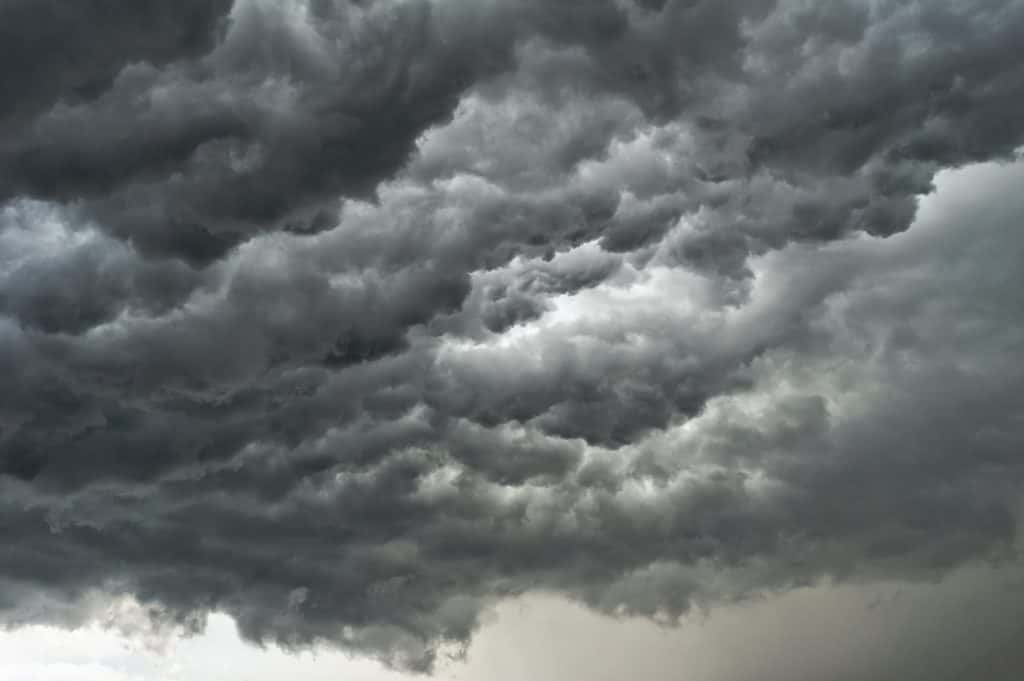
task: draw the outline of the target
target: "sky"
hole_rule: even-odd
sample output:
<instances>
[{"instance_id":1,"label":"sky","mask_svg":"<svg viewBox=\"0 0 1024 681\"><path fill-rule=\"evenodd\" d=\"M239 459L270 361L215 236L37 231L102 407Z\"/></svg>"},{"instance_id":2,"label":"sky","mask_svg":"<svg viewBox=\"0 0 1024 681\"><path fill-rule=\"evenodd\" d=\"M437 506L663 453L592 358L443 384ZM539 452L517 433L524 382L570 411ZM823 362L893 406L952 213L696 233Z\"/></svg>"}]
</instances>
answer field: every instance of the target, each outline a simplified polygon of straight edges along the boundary
<instances>
[{"instance_id":1,"label":"sky","mask_svg":"<svg viewBox=\"0 0 1024 681\"><path fill-rule=\"evenodd\" d=\"M1024 569L1020 557L1024 480L1024 194L1024 2L1012 0L479 0L137 0L0 0L0 655L0 681L254 681L294 677L365 681L563 679L914 681L1023 678Z\"/></svg>"}]
</instances>

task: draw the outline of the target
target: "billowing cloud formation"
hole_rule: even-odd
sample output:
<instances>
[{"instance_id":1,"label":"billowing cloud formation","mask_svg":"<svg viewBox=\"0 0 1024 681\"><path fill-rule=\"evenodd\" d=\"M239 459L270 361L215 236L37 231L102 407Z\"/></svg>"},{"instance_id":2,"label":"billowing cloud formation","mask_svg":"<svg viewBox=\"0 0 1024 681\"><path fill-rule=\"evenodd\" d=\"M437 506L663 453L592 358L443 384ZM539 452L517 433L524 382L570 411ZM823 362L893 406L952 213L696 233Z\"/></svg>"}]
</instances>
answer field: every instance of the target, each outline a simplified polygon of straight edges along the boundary
<instances>
[{"instance_id":1,"label":"billowing cloud formation","mask_svg":"<svg viewBox=\"0 0 1024 681\"><path fill-rule=\"evenodd\" d=\"M0 111L0 496L8 546L0 555L0 612L7 623L81 620L98 592L125 592L153 606L155 615L198 625L210 609L236 616L247 636L298 645L323 639L415 669L429 669L440 642L465 642L482 608L503 595L553 589L608 612L672 619L693 604L832 577L926 577L969 560L1006 554L1015 537L1021 470L1021 261L1019 169L977 171L1005 190L917 217L917 203L940 169L1012 156L1024 139L1024 67L1017 55L1024 2L628 2L247 0L120 6L16 1L0 5L3 81L10 90Z\"/></svg>"}]
</instances>

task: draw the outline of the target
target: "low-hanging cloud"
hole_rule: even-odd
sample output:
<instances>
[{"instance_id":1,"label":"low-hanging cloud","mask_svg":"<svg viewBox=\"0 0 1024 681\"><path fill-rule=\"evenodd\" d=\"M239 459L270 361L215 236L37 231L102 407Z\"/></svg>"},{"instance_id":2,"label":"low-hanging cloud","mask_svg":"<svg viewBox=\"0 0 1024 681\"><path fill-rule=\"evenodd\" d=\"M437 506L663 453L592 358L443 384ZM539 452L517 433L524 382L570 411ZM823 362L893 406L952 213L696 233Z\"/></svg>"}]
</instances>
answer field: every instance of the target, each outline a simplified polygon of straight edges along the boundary
<instances>
[{"instance_id":1,"label":"low-hanging cloud","mask_svg":"<svg viewBox=\"0 0 1024 681\"><path fill-rule=\"evenodd\" d=\"M494 600L539 589L568 595L603 611L672 620L693 605L832 578L928 578L967 561L1010 555L1020 491L1022 319L1019 164L945 176L962 201L917 214L941 169L1012 158L1024 139L1024 67L1017 55L1024 3L1010 0L890 2L584 1L313 0L110 4L0 3L0 285L0 495L6 547L0 554L0 615L6 623L82 621L96 592L130 593L162 617L198 625L207 611L228 611L247 636L301 646L321 639L416 669L429 669L442 642L464 643Z\"/></svg>"}]
</instances>

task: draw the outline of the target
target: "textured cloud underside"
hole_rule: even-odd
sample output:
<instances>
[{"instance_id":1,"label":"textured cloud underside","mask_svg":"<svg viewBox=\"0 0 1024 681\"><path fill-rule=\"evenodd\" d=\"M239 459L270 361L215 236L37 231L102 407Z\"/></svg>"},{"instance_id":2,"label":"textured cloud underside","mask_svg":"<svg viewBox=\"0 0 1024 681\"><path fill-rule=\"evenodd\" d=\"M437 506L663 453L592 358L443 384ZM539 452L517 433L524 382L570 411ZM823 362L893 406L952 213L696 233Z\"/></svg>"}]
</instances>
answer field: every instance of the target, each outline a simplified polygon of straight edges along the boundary
<instances>
[{"instance_id":1,"label":"textured cloud underside","mask_svg":"<svg viewBox=\"0 0 1024 681\"><path fill-rule=\"evenodd\" d=\"M1021 164L942 174L956 199L919 202L942 169L1011 158L1024 140L1024 1L828 1L339 0L136 2L8 0L0 11L0 376L0 518L0 617L8 623L83 621L99 593L129 593L169 620L197 624L212 609L234 615L246 636L301 646L322 639L414 669L430 669L439 643L465 643L494 599L539 589L568 595L603 611L672 620L693 605L831 578L927 578L966 561L1007 555L1015 538L1024 445L1024 335Z\"/></svg>"}]
</instances>

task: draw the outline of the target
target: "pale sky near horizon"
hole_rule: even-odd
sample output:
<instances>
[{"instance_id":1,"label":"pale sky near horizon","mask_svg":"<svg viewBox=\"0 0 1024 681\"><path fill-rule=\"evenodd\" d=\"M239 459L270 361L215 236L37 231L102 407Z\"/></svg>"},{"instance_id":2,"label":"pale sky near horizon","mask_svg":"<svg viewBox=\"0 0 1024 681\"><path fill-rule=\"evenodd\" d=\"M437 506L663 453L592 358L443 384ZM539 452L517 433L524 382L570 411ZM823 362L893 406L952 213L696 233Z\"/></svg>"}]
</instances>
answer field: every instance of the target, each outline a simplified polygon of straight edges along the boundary
<instances>
[{"instance_id":1,"label":"pale sky near horizon","mask_svg":"<svg viewBox=\"0 0 1024 681\"><path fill-rule=\"evenodd\" d=\"M938 583L912 584L892 582L867 585L821 585L690 615L675 629L644 622L609 618L554 597L535 596L504 603L491 615L472 643L464 660L444 663L431 677L421 677L388 670L377 663L326 650L292 654L270 645L262 649L241 640L229 616L212 615L203 634L191 638L170 637L157 646L99 627L70 631L36 627L0 634L0 681L281 681L412 681L429 678L447 681L563 681L567 676L594 681L641 678L647 681L790 681L798 679L937 681L984 677L987 681L1012 681L1024 654L1018 647L1024 632L1024 571L979 567L960 571Z\"/></svg>"}]
</instances>

